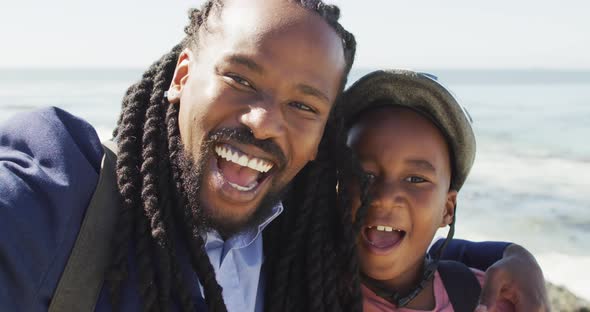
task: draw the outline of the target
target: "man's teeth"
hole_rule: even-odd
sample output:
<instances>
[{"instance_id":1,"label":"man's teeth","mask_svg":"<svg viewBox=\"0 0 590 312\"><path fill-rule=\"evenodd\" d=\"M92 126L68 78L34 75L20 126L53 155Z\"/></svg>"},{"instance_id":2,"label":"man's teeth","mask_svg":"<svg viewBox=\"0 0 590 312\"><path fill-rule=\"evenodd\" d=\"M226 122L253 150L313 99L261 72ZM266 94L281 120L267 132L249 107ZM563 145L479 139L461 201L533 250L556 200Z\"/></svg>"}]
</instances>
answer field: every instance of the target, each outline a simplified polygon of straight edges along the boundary
<instances>
[{"instance_id":1,"label":"man's teeth","mask_svg":"<svg viewBox=\"0 0 590 312\"><path fill-rule=\"evenodd\" d=\"M215 149L216 154L226 160L237 164L244 167L248 167L254 170L264 173L269 171L273 167L272 163L262 159L254 157L249 157L244 154L230 149L224 146L217 146Z\"/></svg>"},{"instance_id":2,"label":"man's teeth","mask_svg":"<svg viewBox=\"0 0 590 312\"><path fill-rule=\"evenodd\" d=\"M256 181L251 184L250 185L245 187L231 182L227 181L232 187L240 191L249 191L253 189L257 186L258 183Z\"/></svg>"}]
</instances>

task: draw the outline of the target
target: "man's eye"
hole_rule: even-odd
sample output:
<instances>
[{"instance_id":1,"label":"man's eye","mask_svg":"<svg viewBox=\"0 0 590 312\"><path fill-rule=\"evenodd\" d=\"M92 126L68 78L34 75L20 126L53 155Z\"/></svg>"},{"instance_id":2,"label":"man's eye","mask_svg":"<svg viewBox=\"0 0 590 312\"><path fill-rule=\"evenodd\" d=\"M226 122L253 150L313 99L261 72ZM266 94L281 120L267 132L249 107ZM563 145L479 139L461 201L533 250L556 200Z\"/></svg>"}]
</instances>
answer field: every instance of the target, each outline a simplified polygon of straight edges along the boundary
<instances>
[{"instance_id":1,"label":"man's eye","mask_svg":"<svg viewBox=\"0 0 590 312\"><path fill-rule=\"evenodd\" d=\"M300 102L291 102L290 105L295 108L300 110L314 113L316 112L314 109L309 106L304 104Z\"/></svg>"},{"instance_id":2,"label":"man's eye","mask_svg":"<svg viewBox=\"0 0 590 312\"><path fill-rule=\"evenodd\" d=\"M426 179L425 179L421 177L415 176L412 176L405 178L405 181L411 183L421 183L426 182Z\"/></svg>"},{"instance_id":3,"label":"man's eye","mask_svg":"<svg viewBox=\"0 0 590 312\"><path fill-rule=\"evenodd\" d=\"M254 89L251 83L245 79L239 76L232 74L225 75L235 82L243 86Z\"/></svg>"},{"instance_id":4,"label":"man's eye","mask_svg":"<svg viewBox=\"0 0 590 312\"><path fill-rule=\"evenodd\" d=\"M370 172L364 172L364 175L371 183L375 181L377 177L378 176L374 173Z\"/></svg>"}]
</instances>

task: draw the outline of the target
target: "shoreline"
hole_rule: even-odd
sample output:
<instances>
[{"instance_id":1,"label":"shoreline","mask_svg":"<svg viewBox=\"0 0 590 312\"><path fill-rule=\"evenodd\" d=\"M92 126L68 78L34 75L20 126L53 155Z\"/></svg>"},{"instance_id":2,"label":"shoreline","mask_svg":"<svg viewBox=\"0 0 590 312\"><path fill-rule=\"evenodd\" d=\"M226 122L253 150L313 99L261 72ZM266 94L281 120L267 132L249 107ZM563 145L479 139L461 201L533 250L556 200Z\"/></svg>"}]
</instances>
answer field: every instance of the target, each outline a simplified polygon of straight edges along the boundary
<instances>
[{"instance_id":1,"label":"shoreline","mask_svg":"<svg viewBox=\"0 0 590 312\"><path fill-rule=\"evenodd\" d=\"M537 261L543 272L545 282L556 287L566 289L570 294L586 302L590 302L590 285L586 282L590 280L590 271L584 270L578 268L584 268L590 261L590 256L577 254L575 255L558 251L550 252L540 250L538 245L528 241L527 237L519 236L518 239L510 238L511 234L507 233L491 232L484 236L478 232L473 231L471 226L469 229L461 228L456 231L454 238L464 239L476 242L481 241L509 241L521 245L532 253ZM435 239L446 236L447 229L443 229L436 233ZM479 225L473 220L467 220L463 222L471 223L473 227ZM467 219L467 216L461 215L461 219Z\"/></svg>"},{"instance_id":2,"label":"shoreline","mask_svg":"<svg viewBox=\"0 0 590 312\"><path fill-rule=\"evenodd\" d=\"M590 302L577 296L570 291L566 287L558 285L548 282L546 282L546 287L550 306L552 311L561 311L584 312L590 312Z\"/></svg>"}]
</instances>

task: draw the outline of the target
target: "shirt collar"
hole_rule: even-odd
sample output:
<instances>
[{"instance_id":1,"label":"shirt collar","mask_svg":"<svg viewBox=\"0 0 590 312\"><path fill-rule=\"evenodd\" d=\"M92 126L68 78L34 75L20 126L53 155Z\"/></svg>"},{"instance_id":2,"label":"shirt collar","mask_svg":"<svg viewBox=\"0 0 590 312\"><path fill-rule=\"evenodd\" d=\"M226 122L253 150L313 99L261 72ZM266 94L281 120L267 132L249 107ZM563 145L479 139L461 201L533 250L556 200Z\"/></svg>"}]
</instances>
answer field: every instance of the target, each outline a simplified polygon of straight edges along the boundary
<instances>
[{"instance_id":1,"label":"shirt collar","mask_svg":"<svg viewBox=\"0 0 590 312\"><path fill-rule=\"evenodd\" d=\"M284 211L283 204L279 201L268 213L266 217L262 219L261 223L243 231L235 234L224 242L223 240L217 231L213 230L207 233L205 239L205 248L212 244L216 245L219 244L232 246L229 249L239 249L247 247L253 243L260 235L265 228Z\"/></svg>"}]
</instances>

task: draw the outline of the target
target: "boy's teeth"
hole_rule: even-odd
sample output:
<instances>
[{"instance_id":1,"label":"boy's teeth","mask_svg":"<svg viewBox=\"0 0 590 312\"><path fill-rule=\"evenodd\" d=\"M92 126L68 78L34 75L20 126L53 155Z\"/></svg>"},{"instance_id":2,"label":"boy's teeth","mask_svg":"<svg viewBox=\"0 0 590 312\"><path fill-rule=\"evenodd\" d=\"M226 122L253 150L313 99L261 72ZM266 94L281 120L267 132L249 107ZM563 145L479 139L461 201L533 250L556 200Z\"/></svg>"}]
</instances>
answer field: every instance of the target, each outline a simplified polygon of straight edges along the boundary
<instances>
[{"instance_id":1,"label":"boy's teeth","mask_svg":"<svg viewBox=\"0 0 590 312\"><path fill-rule=\"evenodd\" d=\"M392 227L379 225L375 228L379 231L392 232L394 229Z\"/></svg>"},{"instance_id":2,"label":"boy's teeth","mask_svg":"<svg viewBox=\"0 0 590 312\"><path fill-rule=\"evenodd\" d=\"M237 151L233 151L229 148L225 146L216 146L215 149L216 154L222 158L226 160L237 164L244 167L248 167L252 169L263 173L268 171L273 168L273 164L265 160L259 158L253 157L249 157L248 155L241 153Z\"/></svg>"}]
</instances>

